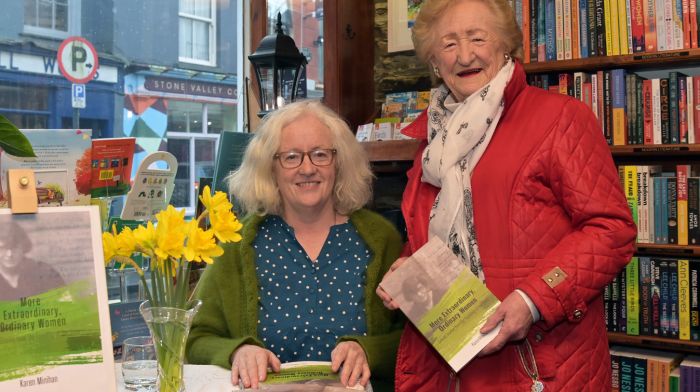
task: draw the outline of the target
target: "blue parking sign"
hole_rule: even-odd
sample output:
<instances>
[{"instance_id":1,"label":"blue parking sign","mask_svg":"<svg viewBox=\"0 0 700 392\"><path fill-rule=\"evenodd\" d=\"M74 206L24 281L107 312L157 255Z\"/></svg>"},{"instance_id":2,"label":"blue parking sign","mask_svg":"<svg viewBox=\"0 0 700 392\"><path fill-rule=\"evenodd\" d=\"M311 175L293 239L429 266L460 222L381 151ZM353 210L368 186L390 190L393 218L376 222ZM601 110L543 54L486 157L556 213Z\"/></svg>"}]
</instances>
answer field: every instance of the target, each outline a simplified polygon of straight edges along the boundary
<instances>
[{"instance_id":1,"label":"blue parking sign","mask_svg":"<svg viewBox=\"0 0 700 392\"><path fill-rule=\"evenodd\" d=\"M73 83L72 86L72 108L86 108L86 89L85 84L77 84Z\"/></svg>"}]
</instances>

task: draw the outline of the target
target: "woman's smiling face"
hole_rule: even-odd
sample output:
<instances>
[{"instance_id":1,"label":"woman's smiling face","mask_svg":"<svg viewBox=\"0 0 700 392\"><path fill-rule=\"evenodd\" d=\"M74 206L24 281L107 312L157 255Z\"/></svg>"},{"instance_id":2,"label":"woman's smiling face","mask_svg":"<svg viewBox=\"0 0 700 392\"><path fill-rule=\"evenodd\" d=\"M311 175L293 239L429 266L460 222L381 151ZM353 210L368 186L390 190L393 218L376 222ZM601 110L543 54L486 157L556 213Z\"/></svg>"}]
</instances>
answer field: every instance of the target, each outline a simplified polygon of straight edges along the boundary
<instances>
[{"instance_id":1,"label":"woman's smiling face","mask_svg":"<svg viewBox=\"0 0 700 392\"><path fill-rule=\"evenodd\" d=\"M460 102L465 100L470 95L479 90L495 77L504 64L506 49L496 31L496 20L492 12L481 1L462 0L448 8L439 19L435 27L435 44L432 51L431 64L437 68L440 76L450 90L456 101Z\"/></svg>"}]
</instances>

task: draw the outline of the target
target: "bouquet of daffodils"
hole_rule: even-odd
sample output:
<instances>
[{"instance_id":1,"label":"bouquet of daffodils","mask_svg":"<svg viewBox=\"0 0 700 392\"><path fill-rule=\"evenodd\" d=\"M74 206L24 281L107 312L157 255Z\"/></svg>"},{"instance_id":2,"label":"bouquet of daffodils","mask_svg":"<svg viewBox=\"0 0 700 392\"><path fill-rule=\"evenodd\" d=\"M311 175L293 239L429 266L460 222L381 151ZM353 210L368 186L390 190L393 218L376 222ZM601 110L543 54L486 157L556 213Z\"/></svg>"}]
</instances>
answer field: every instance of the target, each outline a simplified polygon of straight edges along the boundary
<instances>
[{"instance_id":1,"label":"bouquet of daffodils","mask_svg":"<svg viewBox=\"0 0 700 392\"><path fill-rule=\"evenodd\" d=\"M212 196L210 188L206 186L200 198L205 209L196 219L185 221L185 209L178 211L171 205L156 215L157 223L149 221L133 230L127 227L117 234L114 226L111 232L103 232L103 248L106 265L112 262L120 263L122 267L132 266L138 273L151 306L184 309L188 300L189 273L193 262L213 263L213 258L223 254L223 250L216 241L223 243L240 241L241 237L239 233L242 225L232 211L232 205L224 192L217 192ZM140 254L150 260L150 289L143 270L131 257L135 254ZM204 230L199 225L205 217L209 217L210 229Z\"/></svg>"}]
</instances>

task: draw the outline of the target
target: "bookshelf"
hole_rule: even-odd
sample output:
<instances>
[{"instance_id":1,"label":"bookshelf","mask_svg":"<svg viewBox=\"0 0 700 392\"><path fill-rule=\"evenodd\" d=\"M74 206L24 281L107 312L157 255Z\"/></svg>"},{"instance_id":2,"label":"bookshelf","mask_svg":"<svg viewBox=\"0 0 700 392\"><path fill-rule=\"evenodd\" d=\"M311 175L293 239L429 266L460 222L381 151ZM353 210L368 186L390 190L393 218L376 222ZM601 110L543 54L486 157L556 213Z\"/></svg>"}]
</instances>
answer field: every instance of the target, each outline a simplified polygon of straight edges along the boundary
<instances>
[{"instance_id":1,"label":"bookshelf","mask_svg":"<svg viewBox=\"0 0 700 392\"><path fill-rule=\"evenodd\" d=\"M408 139L406 140L395 140L379 141L363 142L361 143L368 155L370 161L374 164L401 161L411 161L414 159L414 155L418 148L420 141L413 139Z\"/></svg>"},{"instance_id":2,"label":"bookshelf","mask_svg":"<svg viewBox=\"0 0 700 392\"><path fill-rule=\"evenodd\" d=\"M593 73L602 70L624 69L629 73L652 74L679 71L692 75L700 75L700 70L686 70L700 67L700 49L693 48L610 56L600 56L558 61L535 62L524 64L525 72L529 75L552 75L581 72ZM695 144L664 144L660 145L634 144L610 146L610 152L617 166L628 165L661 165L665 171L681 164L700 165L700 140L695 139ZM629 335L625 332L607 332L610 345L638 347L687 354L700 354L700 340L682 340L677 337L649 335ZM700 246L668 244L636 243L635 256L663 259L700 259ZM624 285L622 291L619 295L625 296ZM642 323L640 310L640 333ZM700 124L695 124L696 129Z\"/></svg>"}]
</instances>

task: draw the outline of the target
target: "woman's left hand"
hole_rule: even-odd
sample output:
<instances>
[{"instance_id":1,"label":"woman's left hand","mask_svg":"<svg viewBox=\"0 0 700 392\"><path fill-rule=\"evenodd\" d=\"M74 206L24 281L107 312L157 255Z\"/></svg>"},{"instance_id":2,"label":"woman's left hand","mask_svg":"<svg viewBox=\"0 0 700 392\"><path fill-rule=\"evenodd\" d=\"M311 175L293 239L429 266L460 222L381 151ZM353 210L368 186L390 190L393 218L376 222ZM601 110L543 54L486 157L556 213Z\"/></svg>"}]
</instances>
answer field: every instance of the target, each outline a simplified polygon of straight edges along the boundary
<instances>
[{"instance_id":1,"label":"woman's left hand","mask_svg":"<svg viewBox=\"0 0 700 392\"><path fill-rule=\"evenodd\" d=\"M362 347L357 342L351 341L345 341L338 344L331 353L332 371L337 372L342 365L342 370L340 376L340 380L343 385L347 387L353 387L359 383L363 386L366 386L370 378L370 370L366 355Z\"/></svg>"},{"instance_id":2,"label":"woman's left hand","mask_svg":"<svg viewBox=\"0 0 700 392\"><path fill-rule=\"evenodd\" d=\"M491 354L500 350L507 342L512 341L520 340L526 337L533 322L533 317L530 309L521 295L514 291L503 300L494 313L488 319L480 331L483 334L487 333L497 326L499 322L503 322L501 329L495 338L480 351L479 356Z\"/></svg>"}]
</instances>

